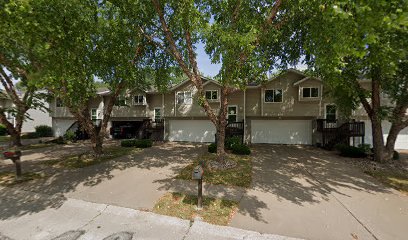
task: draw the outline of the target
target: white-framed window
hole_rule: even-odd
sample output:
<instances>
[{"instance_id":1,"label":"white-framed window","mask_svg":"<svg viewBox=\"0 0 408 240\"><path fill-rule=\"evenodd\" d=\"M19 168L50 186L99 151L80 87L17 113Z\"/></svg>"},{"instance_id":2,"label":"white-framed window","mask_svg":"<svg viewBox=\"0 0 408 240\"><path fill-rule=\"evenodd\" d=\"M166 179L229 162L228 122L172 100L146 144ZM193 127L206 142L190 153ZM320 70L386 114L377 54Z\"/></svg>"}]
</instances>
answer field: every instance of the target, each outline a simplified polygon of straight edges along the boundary
<instances>
[{"instance_id":1,"label":"white-framed window","mask_svg":"<svg viewBox=\"0 0 408 240\"><path fill-rule=\"evenodd\" d=\"M319 96L319 88L317 87L306 87L302 88L302 97L305 98L318 98Z\"/></svg>"},{"instance_id":2,"label":"white-framed window","mask_svg":"<svg viewBox=\"0 0 408 240\"><path fill-rule=\"evenodd\" d=\"M117 106L126 106L126 97L122 95L119 95L116 99L114 105Z\"/></svg>"},{"instance_id":3,"label":"white-framed window","mask_svg":"<svg viewBox=\"0 0 408 240\"><path fill-rule=\"evenodd\" d=\"M154 108L154 119L155 121L158 120L162 119L162 115L161 108Z\"/></svg>"},{"instance_id":4,"label":"white-framed window","mask_svg":"<svg viewBox=\"0 0 408 240\"><path fill-rule=\"evenodd\" d=\"M100 118L100 110L95 108L92 108L91 111L91 120L99 120Z\"/></svg>"},{"instance_id":5,"label":"white-framed window","mask_svg":"<svg viewBox=\"0 0 408 240\"><path fill-rule=\"evenodd\" d=\"M206 90L205 92L205 96L207 100L212 101L218 101L218 90Z\"/></svg>"},{"instance_id":6,"label":"white-framed window","mask_svg":"<svg viewBox=\"0 0 408 240\"><path fill-rule=\"evenodd\" d=\"M231 105L227 107L227 116L228 122L237 122L238 108L236 105Z\"/></svg>"},{"instance_id":7,"label":"white-framed window","mask_svg":"<svg viewBox=\"0 0 408 240\"><path fill-rule=\"evenodd\" d=\"M192 104L192 95L191 91L180 91L182 92L177 92L177 104Z\"/></svg>"},{"instance_id":8,"label":"white-framed window","mask_svg":"<svg viewBox=\"0 0 408 240\"><path fill-rule=\"evenodd\" d=\"M145 96L140 94L139 95L135 95L133 98L133 104L136 105L145 105L146 101Z\"/></svg>"},{"instance_id":9,"label":"white-framed window","mask_svg":"<svg viewBox=\"0 0 408 240\"><path fill-rule=\"evenodd\" d=\"M325 107L325 117L326 121L331 122L335 122L337 118L337 107L335 105L331 104L327 104Z\"/></svg>"},{"instance_id":10,"label":"white-framed window","mask_svg":"<svg viewBox=\"0 0 408 240\"><path fill-rule=\"evenodd\" d=\"M56 107L64 107L63 101L59 98L56 98L55 102L56 100Z\"/></svg>"},{"instance_id":11,"label":"white-framed window","mask_svg":"<svg viewBox=\"0 0 408 240\"><path fill-rule=\"evenodd\" d=\"M281 89L266 89L264 93L264 102L267 103L281 103L283 100L283 90Z\"/></svg>"}]
</instances>

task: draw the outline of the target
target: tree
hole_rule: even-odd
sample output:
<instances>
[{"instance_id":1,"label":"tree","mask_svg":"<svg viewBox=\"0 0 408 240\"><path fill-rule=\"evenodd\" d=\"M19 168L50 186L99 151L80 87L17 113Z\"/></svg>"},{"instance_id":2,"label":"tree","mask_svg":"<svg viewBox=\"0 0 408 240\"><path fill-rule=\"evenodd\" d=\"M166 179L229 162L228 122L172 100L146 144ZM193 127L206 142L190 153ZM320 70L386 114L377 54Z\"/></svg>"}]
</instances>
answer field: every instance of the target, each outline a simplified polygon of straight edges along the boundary
<instances>
[{"instance_id":1,"label":"tree","mask_svg":"<svg viewBox=\"0 0 408 240\"><path fill-rule=\"evenodd\" d=\"M396 137L401 129L407 126L405 113L407 109L407 90L406 67L408 46L407 15L408 6L405 0L379 1L300 1L295 5L299 24L293 28L295 40L302 48L306 57L306 61L322 78L332 90L343 91L343 94L334 94L340 104L348 105L354 108L360 104L364 107L371 121L373 133L374 160L379 161L385 161L392 158ZM393 124L386 145L384 145L383 134L381 123L383 119L388 119ZM386 106L381 100L381 91L385 91L393 102L393 106ZM371 89L367 90L362 87L359 81L364 78L371 80Z\"/></svg>"},{"instance_id":2,"label":"tree","mask_svg":"<svg viewBox=\"0 0 408 240\"><path fill-rule=\"evenodd\" d=\"M33 33L36 29L35 22L31 22L33 16L25 18L21 17L32 10L30 5L24 1L2 1L0 4L0 33L1 36L0 41L0 81L6 95L13 104L10 106L4 106L0 107L0 122L5 125L12 139L12 145L17 146L21 146L21 129L24 122L29 116L26 112L32 108L36 108L46 110L43 101L45 97L44 93L39 93L37 87L31 83L32 79L36 78L43 68L41 61L45 56L44 51L47 46L43 45L42 39L37 35ZM14 116L15 122L10 122L8 116ZM23 87L24 91L21 95L18 87Z\"/></svg>"},{"instance_id":3,"label":"tree","mask_svg":"<svg viewBox=\"0 0 408 240\"><path fill-rule=\"evenodd\" d=\"M266 62L262 55L257 54L257 49L262 42L266 33L273 35L272 32L280 30L278 26L282 24L284 12L279 12L282 1L200 1L185 0L181 1L169 1L152 0L132 3L124 3L120 1L113 1L127 16L144 16L144 20L139 26L139 31L157 50L158 60L165 62L167 66L178 66L197 89L199 103L204 109L208 117L216 127L217 137L217 158L222 167L226 166L224 145L225 137L225 129L227 125L227 114L228 96L238 88L245 88L246 84L255 78L263 77L269 68L259 63ZM216 77L221 85L220 109L213 109L205 97L203 89L203 81L197 61L196 45L201 42L205 45L205 49L213 63L221 63L221 70Z\"/></svg>"}]
</instances>

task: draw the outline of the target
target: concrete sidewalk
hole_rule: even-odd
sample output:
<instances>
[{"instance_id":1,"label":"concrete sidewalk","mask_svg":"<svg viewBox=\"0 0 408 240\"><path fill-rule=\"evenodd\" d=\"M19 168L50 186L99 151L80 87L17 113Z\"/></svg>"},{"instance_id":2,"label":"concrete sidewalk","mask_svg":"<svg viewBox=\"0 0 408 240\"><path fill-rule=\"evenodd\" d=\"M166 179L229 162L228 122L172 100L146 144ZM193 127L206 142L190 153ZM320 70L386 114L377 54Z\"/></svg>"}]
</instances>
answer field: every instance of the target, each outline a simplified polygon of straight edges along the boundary
<instances>
[{"instance_id":1,"label":"concrete sidewalk","mask_svg":"<svg viewBox=\"0 0 408 240\"><path fill-rule=\"evenodd\" d=\"M219 226L209 224L199 221L192 222L180 219L137 210L110 205L93 203L75 199L63 199L63 203L57 207L50 207L36 211L37 203L44 201L58 202L62 200L57 197L53 197L25 191L19 191L20 195L25 199L36 199L31 201L26 201L26 207L32 209L31 213L23 213L18 210L23 206L15 209L15 216L0 220L0 240L83 240L97 239L95 240L110 239L187 239L191 240L200 239L253 239L284 240L294 240L294 238L268 234L261 234L253 231L249 231L236 228ZM2 199L0 202L7 209L7 200ZM0 190L1 191L8 191L7 187Z\"/></svg>"}]
</instances>

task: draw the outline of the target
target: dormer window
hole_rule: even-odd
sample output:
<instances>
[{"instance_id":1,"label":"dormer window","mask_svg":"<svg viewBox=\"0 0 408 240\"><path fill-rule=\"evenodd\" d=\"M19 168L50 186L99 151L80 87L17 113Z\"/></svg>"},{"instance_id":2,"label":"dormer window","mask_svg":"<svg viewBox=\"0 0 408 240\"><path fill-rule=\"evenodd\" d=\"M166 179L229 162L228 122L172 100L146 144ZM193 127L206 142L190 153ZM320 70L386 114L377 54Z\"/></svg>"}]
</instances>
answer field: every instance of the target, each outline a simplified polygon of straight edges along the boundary
<instances>
[{"instance_id":1,"label":"dormer window","mask_svg":"<svg viewBox=\"0 0 408 240\"><path fill-rule=\"evenodd\" d=\"M306 87L302 88L302 97L305 98L318 98L319 96L319 88L317 87Z\"/></svg>"},{"instance_id":2,"label":"dormer window","mask_svg":"<svg viewBox=\"0 0 408 240\"><path fill-rule=\"evenodd\" d=\"M146 101L145 100L145 96L143 95L135 95L133 99L133 104L136 105L145 105Z\"/></svg>"},{"instance_id":3,"label":"dormer window","mask_svg":"<svg viewBox=\"0 0 408 240\"><path fill-rule=\"evenodd\" d=\"M218 91L216 90L206 90L205 92L205 96L207 100L212 101L217 101L218 99Z\"/></svg>"},{"instance_id":4,"label":"dormer window","mask_svg":"<svg viewBox=\"0 0 408 240\"><path fill-rule=\"evenodd\" d=\"M117 106L126 106L126 97L122 95L121 95L117 97L115 102L114 105Z\"/></svg>"}]
</instances>

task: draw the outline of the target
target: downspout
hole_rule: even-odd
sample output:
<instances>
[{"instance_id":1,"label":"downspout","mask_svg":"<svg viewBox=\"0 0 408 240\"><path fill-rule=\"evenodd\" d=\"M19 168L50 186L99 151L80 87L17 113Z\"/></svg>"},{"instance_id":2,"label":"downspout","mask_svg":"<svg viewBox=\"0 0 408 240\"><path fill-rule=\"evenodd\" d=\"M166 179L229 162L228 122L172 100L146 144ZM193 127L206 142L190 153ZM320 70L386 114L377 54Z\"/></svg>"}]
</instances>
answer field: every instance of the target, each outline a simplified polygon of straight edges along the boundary
<instances>
[{"instance_id":1,"label":"downspout","mask_svg":"<svg viewBox=\"0 0 408 240\"><path fill-rule=\"evenodd\" d=\"M174 97L174 116L178 115L176 114L177 108L177 93L175 90Z\"/></svg>"},{"instance_id":2,"label":"downspout","mask_svg":"<svg viewBox=\"0 0 408 240\"><path fill-rule=\"evenodd\" d=\"M260 98L261 104L261 116L265 115L263 113L263 104L264 94L264 90L262 86L261 88L261 95L260 93L261 97L261 100Z\"/></svg>"}]
</instances>

